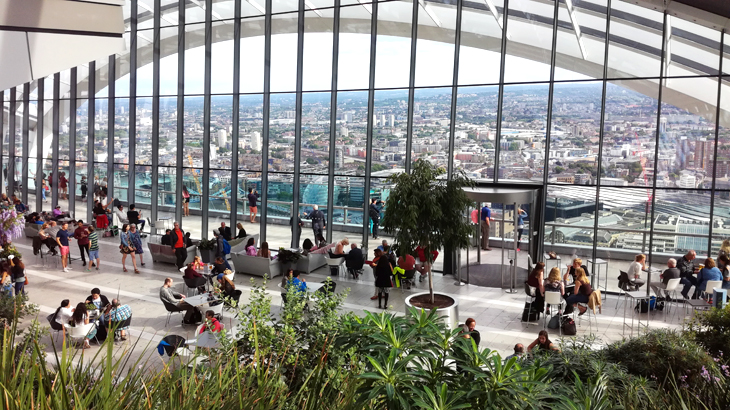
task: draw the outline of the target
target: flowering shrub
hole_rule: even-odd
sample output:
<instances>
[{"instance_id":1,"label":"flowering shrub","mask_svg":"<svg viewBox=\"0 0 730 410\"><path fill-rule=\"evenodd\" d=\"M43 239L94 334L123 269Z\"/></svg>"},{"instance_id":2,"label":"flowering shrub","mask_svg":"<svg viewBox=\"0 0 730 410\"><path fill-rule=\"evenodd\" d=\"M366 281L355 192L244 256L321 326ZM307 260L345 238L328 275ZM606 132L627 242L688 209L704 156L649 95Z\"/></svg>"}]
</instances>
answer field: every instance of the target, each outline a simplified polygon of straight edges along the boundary
<instances>
[{"instance_id":1,"label":"flowering shrub","mask_svg":"<svg viewBox=\"0 0 730 410\"><path fill-rule=\"evenodd\" d=\"M23 215L18 213L14 210L4 210L0 212L0 241L3 245L9 242L13 239L18 238L23 236L24 223L24 219Z\"/></svg>"}]
</instances>

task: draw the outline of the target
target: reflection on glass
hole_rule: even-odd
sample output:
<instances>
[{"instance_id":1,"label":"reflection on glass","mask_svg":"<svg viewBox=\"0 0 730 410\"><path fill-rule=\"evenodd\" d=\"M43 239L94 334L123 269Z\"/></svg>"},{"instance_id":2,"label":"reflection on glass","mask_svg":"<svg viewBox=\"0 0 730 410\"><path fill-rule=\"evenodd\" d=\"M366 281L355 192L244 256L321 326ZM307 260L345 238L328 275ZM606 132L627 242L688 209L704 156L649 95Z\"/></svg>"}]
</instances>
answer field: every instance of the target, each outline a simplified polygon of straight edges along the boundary
<instances>
[{"instance_id":1,"label":"reflection on glass","mask_svg":"<svg viewBox=\"0 0 730 410\"><path fill-rule=\"evenodd\" d=\"M365 150L363 145L366 141L367 123L367 92L339 92L337 98L337 138L335 144L335 174L348 174L363 175L365 170Z\"/></svg>"},{"instance_id":2,"label":"reflection on glass","mask_svg":"<svg viewBox=\"0 0 730 410\"><path fill-rule=\"evenodd\" d=\"M152 98L138 98L136 102L136 141L135 160L136 164L142 164L147 165L151 164L152 152L152 120L151 116L152 112Z\"/></svg>"},{"instance_id":3,"label":"reflection on glass","mask_svg":"<svg viewBox=\"0 0 730 410\"><path fill-rule=\"evenodd\" d=\"M485 87L461 87L457 97L457 110L454 149L454 166L465 171L468 177L475 179L493 179L494 175L495 143L496 123L498 99L498 86L487 86Z\"/></svg>"},{"instance_id":4,"label":"reflection on glass","mask_svg":"<svg viewBox=\"0 0 730 410\"><path fill-rule=\"evenodd\" d=\"M295 135L294 129L295 125L296 109L295 94L278 94L271 96L270 115L270 120L269 163L268 167L270 171L285 172L293 172L293 167Z\"/></svg>"},{"instance_id":5,"label":"reflection on glass","mask_svg":"<svg viewBox=\"0 0 730 410\"><path fill-rule=\"evenodd\" d=\"M239 158L238 168L244 170L261 171L262 151L263 103L263 95L242 95L239 100L239 138L238 142Z\"/></svg>"},{"instance_id":6,"label":"reflection on glass","mask_svg":"<svg viewBox=\"0 0 730 410\"><path fill-rule=\"evenodd\" d=\"M303 95L302 130L300 160L300 172L305 173L327 174L329 165L330 127L330 113L331 93L308 93Z\"/></svg>"}]
</instances>

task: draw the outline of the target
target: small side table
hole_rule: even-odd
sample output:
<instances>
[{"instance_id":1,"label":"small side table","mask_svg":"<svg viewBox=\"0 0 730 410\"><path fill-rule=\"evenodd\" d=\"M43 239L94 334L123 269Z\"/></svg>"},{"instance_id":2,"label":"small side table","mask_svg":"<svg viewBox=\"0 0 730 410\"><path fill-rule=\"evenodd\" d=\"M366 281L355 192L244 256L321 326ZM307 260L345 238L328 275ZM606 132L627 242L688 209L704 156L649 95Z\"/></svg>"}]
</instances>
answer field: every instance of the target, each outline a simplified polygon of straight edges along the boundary
<instances>
[{"instance_id":1,"label":"small side table","mask_svg":"<svg viewBox=\"0 0 730 410\"><path fill-rule=\"evenodd\" d=\"M634 306L636 301L646 300L648 305L650 297L643 291L632 291L624 293L624 298L627 299L631 299L631 325L626 324L626 311L629 301L625 300L624 309L624 317L623 330L625 334L625 328L628 327L631 329L631 336L633 336L634 326L634 319L636 316L637 320L636 328L637 330L637 335L640 335L642 323L641 322L641 312L635 312ZM649 314L647 311L647 317L645 326L648 331L649 319Z\"/></svg>"},{"instance_id":2,"label":"small side table","mask_svg":"<svg viewBox=\"0 0 730 410\"><path fill-rule=\"evenodd\" d=\"M691 307L693 311L693 315L698 310L708 310L714 306L703 299L687 299L689 300L685 300L685 312L687 308L687 306Z\"/></svg>"},{"instance_id":3,"label":"small side table","mask_svg":"<svg viewBox=\"0 0 730 410\"><path fill-rule=\"evenodd\" d=\"M545 272L549 272L551 268L550 265L551 262L554 262L556 267L560 268L561 258L558 254L556 259L551 259L547 253L544 254L545 268Z\"/></svg>"},{"instance_id":4,"label":"small side table","mask_svg":"<svg viewBox=\"0 0 730 410\"><path fill-rule=\"evenodd\" d=\"M599 258L594 259L588 259L588 261L591 265L591 270L594 275L596 275L597 288L603 291L603 299L606 300L607 289L608 263L609 262ZM604 284L601 286L600 281L601 276L600 273L601 267L605 267Z\"/></svg>"}]
</instances>

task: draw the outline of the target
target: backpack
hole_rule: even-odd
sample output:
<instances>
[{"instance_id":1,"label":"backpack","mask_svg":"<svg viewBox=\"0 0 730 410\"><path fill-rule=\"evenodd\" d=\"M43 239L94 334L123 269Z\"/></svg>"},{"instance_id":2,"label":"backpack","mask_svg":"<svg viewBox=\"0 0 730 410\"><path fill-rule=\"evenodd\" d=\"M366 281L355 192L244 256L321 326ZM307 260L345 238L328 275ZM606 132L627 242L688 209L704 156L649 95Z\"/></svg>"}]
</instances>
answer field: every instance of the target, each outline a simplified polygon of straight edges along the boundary
<instances>
[{"instance_id":1,"label":"backpack","mask_svg":"<svg viewBox=\"0 0 730 410\"><path fill-rule=\"evenodd\" d=\"M560 316L561 315L557 314L553 316L552 316L548 323L547 327L550 329L558 329L560 326Z\"/></svg>"},{"instance_id":2,"label":"backpack","mask_svg":"<svg viewBox=\"0 0 730 410\"><path fill-rule=\"evenodd\" d=\"M648 303L646 299L644 299L637 303L635 307L635 311L641 313L647 313L656 309L656 297L652 296ZM663 310L663 305L662 308Z\"/></svg>"},{"instance_id":3,"label":"backpack","mask_svg":"<svg viewBox=\"0 0 730 410\"><path fill-rule=\"evenodd\" d=\"M203 318L201 311L199 309L195 309L191 319L188 323L188 321L183 320L183 324L196 324L200 322L202 322Z\"/></svg>"},{"instance_id":4,"label":"backpack","mask_svg":"<svg viewBox=\"0 0 730 410\"><path fill-rule=\"evenodd\" d=\"M380 218L380 214L378 210L374 207L371 206L369 210L369 214L370 218L374 220L378 220Z\"/></svg>"},{"instance_id":5,"label":"backpack","mask_svg":"<svg viewBox=\"0 0 730 410\"><path fill-rule=\"evenodd\" d=\"M563 335L570 336L576 335L577 331L575 323L573 319L568 316L564 316L562 320L562 331Z\"/></svg>"},{"instance_id":6,"label":"backpack","mask_svg":"<svg viewBox=\"0 0 730 410\"><path fill-rule=\"evenodd\" d=\"M223 254L225 255L230 253L231 251L231 247L227 240L223 239L222 240Z\"/></svg>"}]
</instances>

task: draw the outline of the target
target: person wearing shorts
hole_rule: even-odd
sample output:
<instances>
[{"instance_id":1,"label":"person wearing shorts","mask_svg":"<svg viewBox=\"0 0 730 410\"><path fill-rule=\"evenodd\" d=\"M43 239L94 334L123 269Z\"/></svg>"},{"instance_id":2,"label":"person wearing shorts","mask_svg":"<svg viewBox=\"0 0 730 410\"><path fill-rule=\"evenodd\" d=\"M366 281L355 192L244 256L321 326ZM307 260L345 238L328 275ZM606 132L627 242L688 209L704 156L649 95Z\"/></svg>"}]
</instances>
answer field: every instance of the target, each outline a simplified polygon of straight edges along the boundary
<instances>
[{"instance_id":1,"label":"person wearing shorts","mask_svg":"<svg viewBox=\"0 0 730 410\"><path fill-rule=\"evenodd\" d=\"M100 264L99 254L98 235L95 231L93 226L90 225L86 228L89 232L88 238L89 242L89 249L88 253L89 257L89 264L86 271L90 271L92 266L96 265L96 270L99 271L99 262Z\"/></svg>"},{"instance_id":2,"label":"person wearing shorts","mask_svg":"<svg viewBox=\"0 0 730 410\"><path fill-rule=\"evenodd\" d=\"M249 192L248 196L250 216L250 222L255 224L255 220L257 212L257 201L259 197L259 193L252 188L249 188Z\"/></svg>"},{"instance_id":3,"label":"person wearing shorts","mask_svg":"<svg viewBox=\"0 0 730 410\"><path fill-rule=\"evenodd\" d=\"M68 261L70 249L69 248L69 241L72 236L68 231L68 223L63 223L62 227L58 232L56 236L56 240L59 246L61 255L62 263L62 272L69 272L68 265Z\"/></svg>"}]
</instances>

